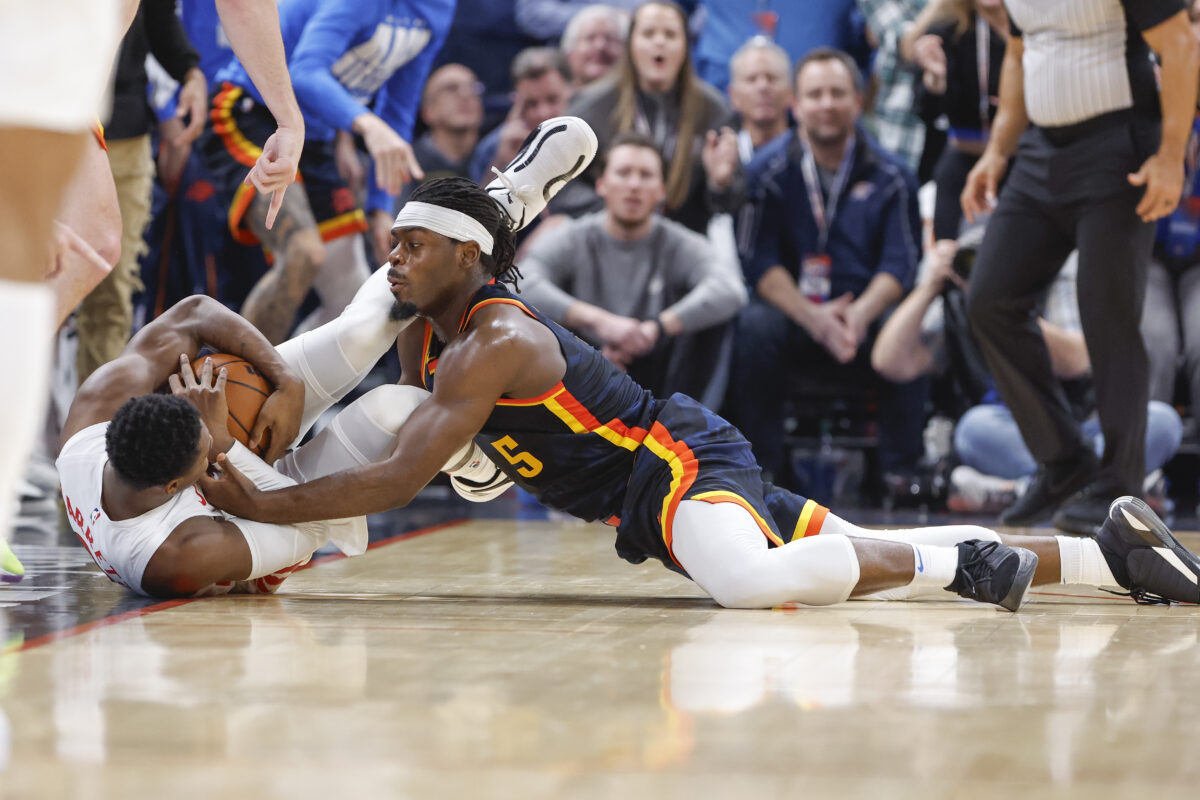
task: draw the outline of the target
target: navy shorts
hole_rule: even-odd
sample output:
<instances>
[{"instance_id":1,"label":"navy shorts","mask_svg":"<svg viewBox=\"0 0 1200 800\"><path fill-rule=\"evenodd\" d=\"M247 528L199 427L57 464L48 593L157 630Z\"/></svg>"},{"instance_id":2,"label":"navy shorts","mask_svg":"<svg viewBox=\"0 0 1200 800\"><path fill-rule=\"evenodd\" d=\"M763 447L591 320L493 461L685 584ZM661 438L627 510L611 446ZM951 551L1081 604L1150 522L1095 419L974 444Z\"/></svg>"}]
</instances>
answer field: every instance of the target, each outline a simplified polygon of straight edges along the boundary
<instances>
[{"instance_id":1,"label":"navy shorts","mask_svg":"<svg viewBox=\"0 0 1200 800\"><path fill-rule=\"evenodd\" d=\"M244 216L255 194L254 188L242 182L261 154L263 146L276 129L276 122L269 110L241 87L225 82L213 92L211 99L210 121L197 147L213 180L214 187L223 206L228 209L228 226L235 240L243 244L257 244L258 240L245 224ZM307 198L323 240L328 241L367 230L366 218L352 191L339 174L334 156L334 142L305 140L299 166L299 180L288 192L302 190Z\"/></svg>"},{"instance_id":2,"label":"navy shorts","mask_svg":"<svg viewBox=\"0 0 1200 800\"><path fill-rule=\"evenodd\" d=\"M637 452L619 520L609 520L617 526L617 553L623 558L637 564L652 556L663 561L667 567L683 573L671 550L673 518L679 503L686 499L715 503L730 502L742 506L753 516L771 547L819 533L829 510L813 501L764 482L748 441L734 426L688 396L677 393L666 400Z\"/></svg>"}]
</instances>

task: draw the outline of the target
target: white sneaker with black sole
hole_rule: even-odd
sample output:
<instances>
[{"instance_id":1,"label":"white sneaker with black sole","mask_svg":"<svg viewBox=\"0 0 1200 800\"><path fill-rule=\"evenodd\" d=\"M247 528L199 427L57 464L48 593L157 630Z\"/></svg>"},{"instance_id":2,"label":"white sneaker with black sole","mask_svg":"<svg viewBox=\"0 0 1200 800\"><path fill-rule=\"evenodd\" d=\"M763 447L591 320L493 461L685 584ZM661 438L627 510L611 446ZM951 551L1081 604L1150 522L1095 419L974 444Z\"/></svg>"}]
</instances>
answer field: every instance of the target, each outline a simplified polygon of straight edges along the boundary
<instances>
[{"instance_id":1,"label":"white sneaker with black sole","mask_svg":"<svg viewBox=\"0 0 1200 800\"><path fill-rule=\"evenodd\" d=\"M524 228L540 213L563 186L582 172L595 157L598 145L595 134L587 123L578 117L563 116L549 119L541 123L529 134L518 153L503 170L493 169L497 177L484 188L510 217L514 231Z\"/></svg>"}]
</instances>

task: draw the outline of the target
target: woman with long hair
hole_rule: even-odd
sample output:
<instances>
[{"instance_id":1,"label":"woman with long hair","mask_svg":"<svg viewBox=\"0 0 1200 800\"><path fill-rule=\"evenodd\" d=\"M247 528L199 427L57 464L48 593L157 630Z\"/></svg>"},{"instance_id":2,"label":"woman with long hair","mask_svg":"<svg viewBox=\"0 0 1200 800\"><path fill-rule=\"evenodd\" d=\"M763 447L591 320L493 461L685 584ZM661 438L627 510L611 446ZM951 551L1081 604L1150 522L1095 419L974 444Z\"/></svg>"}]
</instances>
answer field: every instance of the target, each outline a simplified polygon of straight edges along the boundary
<instances>
[{"instance_id":1,"label":"woman with long hair","mask_svg":"<svg viewBox=\"0 0 1200 800\"><path fill-rule=\"evenodd\" d=\"M708 133L729 124L733 115L721 93L696 76L689 51L686 13L672 0L652 0L636 8L620 63L610 76L580 91L573 99L568 113L585 119L597 134L600 153L605 153L614 137L626 131L637 131L653 139L666 162L666 189L665 215L703 234L713 212L727 209L728 198L737 191L737 181L732 189L710 192L703 156L707 140L709 149L717 148L722 138Z\"/></svg>"}]
</instances>

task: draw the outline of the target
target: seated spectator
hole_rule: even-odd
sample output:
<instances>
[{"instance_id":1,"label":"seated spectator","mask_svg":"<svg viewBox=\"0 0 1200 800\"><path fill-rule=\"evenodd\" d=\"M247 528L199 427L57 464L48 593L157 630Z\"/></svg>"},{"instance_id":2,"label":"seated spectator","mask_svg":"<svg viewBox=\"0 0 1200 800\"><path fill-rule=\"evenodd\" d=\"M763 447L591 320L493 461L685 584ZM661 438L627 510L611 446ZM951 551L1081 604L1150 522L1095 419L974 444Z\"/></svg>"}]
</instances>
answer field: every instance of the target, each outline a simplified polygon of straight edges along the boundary
<instances>
[{"instance_id":1,"label":"seated spectator","mask_svg":"<svg viewBox=\"0 0 1200 800\"><path fill-rule=\"evenodd\" d=\"M687 18L683 10L671 0L651 0L636 9L620 66L608 77L579 91L572 99L568 112L586 120L597 134L600 152L606 151L618 134L632 130L651 137L667 161L665 216L704 234L714 212L735 210L743 198L736 180L727 188L710 187L706 161L722 144L721 137L708 137L708 132L725 128L724 139L733 140L735 134L726 128L732 121L732 113L720 93L695 75L688 48ZM603 205L594 193L595 168L566 187L559 196L560 205L576 215ZM723 146L731 149L735 144L729 140Z\"/></svg>"},{"instance_id":2,"label":"seated spectator","mask_svg":"<svg viewBox=\"0 0 1200 800\"><path fill-rule=\"evenodd\" d=\"M533 243L521 267L525 275L522 292L537 308L601 349L609 360L628 371L637 382L660 396L682 391L715 408L724 392L732 329L728 322L746 302L746 291L735 264L717 257L705 238L655 212L665 195L663 159L652 140L633 132L616 137L596 186L606 209L558 226Z\"/></svg>"},{"instance_id":3,"label":"seated spectator","mask_svg":"<svg viewBox=\"0 0 1200 800\"><path fill-rule=\"evenodd\" d=\"M921 169L925 142L925 126L915 110L915 91L920 78L920 70L900 52L902 36L915 21L929 0L856 0L876 46L872 64L873 101L864 115L864 124L884 150L900 158L924 179L925 175Z\"/></svg>"},{"instance_id":4,"label":"seated spectator","mask_svg":"<svg viewBox=\"0 0 1200 800\"><path fill-rule=\"evenodd\" d=\"M872 363L880 374L894 381L907 381L926 374L945 374L970 407L961 415L954 432L954 447L961 464L951 474L948 504L955 511L998 512L1013 503L1037 468L1010 410L1000 402L965 318L965 292L975 248L981 238L979 228L965 233L961 249L955 241L939 241L923 261L919 283L884 324L872 351ZM1075 293L1077 261L1072 254L1048 292L1044 312L1039 321L1056 374L1098 455L1103 449L1103 440L1090 391L1090 363L1081 327ZM1158 472L1180 447L1181 421L1172 406L1152 400L1147 410L1146 460L1149 486L1157 483Z\"/></svg>"},{"instance_id":5,"label":"seated spectator","mask_svg":"<svg viewBox=\"0 0 1200 800\"><path fill-rule=\"evenodd\" d=\"M785 407L790 386L785 377L798 371L820 380L865 379L875 384L879 393L879 465L884 473L905 473L914 469L922 451L923 386L888 382L871 371L869 353L882 316L911 283L919 260L920 225L915 178L908 169L878 147L857 124L862 106L862 77L851 57L839 51L819 47L801 61L795 74L796 114L802 133L791 140L786 163L775 176L764 201L762 219L751 257L742 265L754 296L739 318L731 398L740 428L751 442L760 464L785 486L794 481L783 440Z\"/></svg>"},{"instance_id":6,"label":"seated spectator","mask_svg":"<svg viewBox=\"0 0 1200 800\"><path fill-rule=\"evenodd\" d=\"M565 114L571 95L570 75L564 56L556 48L536 47L522 50L512 62L511 71L513 89L512 106L503 124L493 130L480 142L470 163L470 177L485 184L493 178L492 167L502 170L516 155L527 136L541 121Z\"/></svg>"},{"instance_id":7,"label":"seated spectator","mask_svg":"<svg viewBox=\"0 0 1200 800\"><path fill-rule=\"evenodd\" d=\"M699 76L720 90L725 90L731 79L733 54L742 44L754 36L762 36L777 43L792 61L797 61L815 47L828 46L851 53L861 68L867 68L869 54L862 17L854 0L808 0L803 3L773 2L765 3L760 0L723 0L705 3L704 21L695 45L696 70Z\"/></svg>"},{"instance_id":8,"label":"seated spectator","mask_svg":"<svg viewBox=\"0 0 1200 800\"><path fill-rule=\"evenodd\" d=\"M752 251L762 210L765 187L773 182L775 175L786 167L788 159L787 150L795 135L789 113L793 100L790 59L783 49L765 37L757 36L744 43L734 55L729 66L732 77L729 88L730 104L740 117L740 128L737 140L737 155L745 170L747 200L736 216L736 231L738 251L743 260L748 259Z\"/></svg>"},{"instance_id":9,"label":"seated spectator","mask_svg":"<svg viewBox=\"0 0 1200 800\"><path fill-rule=\"evenodd\" d=\"M485 112L484 131L489 130L501 122L510 107L512 87L509 74L510 65L520 51L526 48L543 44L543 42L522 32L517 25L515 17L515 0L456 0L453 24L434 66L450 63L459 63L471 69L485 86L483 99Z\"/></svg>"},{"instance_id":10,"label":"seated spectator","mask_svg":"<svg viewBox=\"0 0 1200 800\"><path fill-rule=\"evenodd\" d=\"M1001 0L934 0L902 38L901 52L924 69L917 93L917 110L928 126L944 115L949 122L948 141L933 169L933 179L937 187L933 223L934 240L956 240L963 216L959 198L969 172L983 152L997 108L1000 75L1009 23ZM986 42L987 52L980 59L979 42Z\"/></svg>"},{"instance_id":11,"label":"seated spectator","mask_svg":"<svg viewBox=\"0 0 1200 800\"><path fill-rule=\"evenodd\" d=\"M790 59L785 51L767 38L759 36L749 40L734 54L729 64L731 79L729 90L730 104L740 119L739 152L743 164L749 164L758 151L769 143L782 144L792 137L789 113L793 100Z\"/></svg>"},{"instance_id":12,"label":"seated spectator","mask_svg":"<svg viewBox=\"0 0 1200 800\"><path fill-rule=\"evenodd\" d=\"M434 70L427 81L422 94L420 117L428 128L414 143L413 150L424 174L423 178L406 184L397 203L397 208L406 201L413 188L425 180L454 176L470 177L470 163L478 143L483 116L482 85L470 69L460 64L447 64Z\"/></svg>"},{"instance_id":13,"label":"seated spectator","mask_svg":"<svg viewBox=\"0 0 1200 800\"><path fill-rule=\"evenodd\" d=\"M562 35L560 47L567 60L571 76L573 89L577 90L609 74L620 58L629 30L629 15L627 11L603 4L592 4L584 7L572 16Z\"/></svg>"}]
</instances>

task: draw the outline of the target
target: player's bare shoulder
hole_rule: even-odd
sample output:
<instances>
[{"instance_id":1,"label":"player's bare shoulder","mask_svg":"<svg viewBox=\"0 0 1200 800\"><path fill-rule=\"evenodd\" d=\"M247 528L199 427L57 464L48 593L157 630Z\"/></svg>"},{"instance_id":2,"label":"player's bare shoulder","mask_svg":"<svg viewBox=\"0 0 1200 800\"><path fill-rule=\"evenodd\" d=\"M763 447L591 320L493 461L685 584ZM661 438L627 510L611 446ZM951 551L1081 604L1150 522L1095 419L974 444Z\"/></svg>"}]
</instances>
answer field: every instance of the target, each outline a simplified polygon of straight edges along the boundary
<instances>
[{"instance_id":1,"label":"player's bare shoulder","mask_svg":"<svg viewBox=\"0 0 1200 800\"><path fill-rule=\"evenodd\" d=\"M468 329L447 348L442 358L442 370L452 363L471 370L488 369L501 369L509 376L504 393L511 397L535 396L545 391L561 380L566 370L566 363L557 339L550 329L513 303L494 303L481 308L472 316Z\"/></svg>"}]
</instances>

